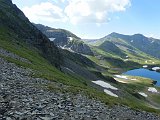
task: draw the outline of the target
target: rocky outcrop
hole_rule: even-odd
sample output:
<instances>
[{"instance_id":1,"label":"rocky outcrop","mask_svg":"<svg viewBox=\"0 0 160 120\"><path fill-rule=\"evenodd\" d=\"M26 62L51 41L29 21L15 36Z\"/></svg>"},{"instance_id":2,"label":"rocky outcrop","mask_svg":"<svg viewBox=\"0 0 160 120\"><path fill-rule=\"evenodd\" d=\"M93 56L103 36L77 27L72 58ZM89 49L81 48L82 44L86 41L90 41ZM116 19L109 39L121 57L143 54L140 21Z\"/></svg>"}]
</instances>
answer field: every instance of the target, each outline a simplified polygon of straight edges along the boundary
<instances>
[{"instance_id":1,"label":"rocky outcrop","mask_svg":"<svg viewBox=\"0 0 160 120\"><path fill-rule=\"evenodd\" d=\"M92 52L90 47L82 42L74 41L76 42L70 42L66 45L64 45L64 48L68 48L75 52L87 55L93 55L93 52Z\"/></svg>"},{"instance_id":2,"label":"rocky outcrop","mask_svg":"<svg viewBox=\"0 0 160 120\"><path fill-rule=\"evenodd\" d=\"M9 57L16 60L23 62L25 62L31 64L31 62L27 59L21 57L15 54L8 51L4 49L0 48L0 55L7 57Z\"/></svg>"},{"instance_id":3,"label":"rocky outcrop","mask_svg":"<svg viewBox=\"0 0 160 120\"><path fill-rule=\"evenodd\" d=\"M157 84L157 81L154 81L152 82L154 86L155 85Z\"/></svg>"}]
</instances>

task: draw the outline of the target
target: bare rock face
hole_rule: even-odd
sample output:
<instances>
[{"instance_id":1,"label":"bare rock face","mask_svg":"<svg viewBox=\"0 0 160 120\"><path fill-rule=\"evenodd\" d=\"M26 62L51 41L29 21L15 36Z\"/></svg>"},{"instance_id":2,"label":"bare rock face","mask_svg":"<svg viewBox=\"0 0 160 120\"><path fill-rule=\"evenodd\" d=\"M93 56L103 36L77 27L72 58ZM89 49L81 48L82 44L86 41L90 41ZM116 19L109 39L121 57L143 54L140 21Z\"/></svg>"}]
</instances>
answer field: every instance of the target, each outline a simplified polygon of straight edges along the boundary
<instances>
[{"instance_id":1,"label":"bare rock face","mask_svg":"<svg viewBox=\"0 0 160 120\"><path fill-rule=\"evenodd\" d=\"M93 55L93 53L88 45L85 44L81 42L79 43L74 42L70 42L66 45L64 46L67 48L68 48L77 53L88 55Z\"/></svg>"}]
</instances>

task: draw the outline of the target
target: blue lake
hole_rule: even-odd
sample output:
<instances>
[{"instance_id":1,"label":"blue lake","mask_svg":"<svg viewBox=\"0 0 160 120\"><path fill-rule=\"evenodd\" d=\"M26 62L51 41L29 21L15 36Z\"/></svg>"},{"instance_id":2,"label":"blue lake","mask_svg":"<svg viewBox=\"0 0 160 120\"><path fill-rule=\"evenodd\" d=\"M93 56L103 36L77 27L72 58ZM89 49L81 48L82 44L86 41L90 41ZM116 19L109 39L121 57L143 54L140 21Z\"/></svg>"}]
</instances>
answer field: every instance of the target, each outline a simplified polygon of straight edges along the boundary
<instances>
[{"instance_id":1,"label":"blue lake","mask_svg":"<svg viewBox=\"0 0 160 120\"><path fill-rule=\"evenodd\" d=\"M160 86L160 73L159 73L155 71L151 71L147 69L139 68L141 69L136 69L128 71L125 73L123 73L123 74L135 76L139 76L147 78L150 78L156 81L157 81L157 82L156 86Z\"/></svg>"}]
</instances>

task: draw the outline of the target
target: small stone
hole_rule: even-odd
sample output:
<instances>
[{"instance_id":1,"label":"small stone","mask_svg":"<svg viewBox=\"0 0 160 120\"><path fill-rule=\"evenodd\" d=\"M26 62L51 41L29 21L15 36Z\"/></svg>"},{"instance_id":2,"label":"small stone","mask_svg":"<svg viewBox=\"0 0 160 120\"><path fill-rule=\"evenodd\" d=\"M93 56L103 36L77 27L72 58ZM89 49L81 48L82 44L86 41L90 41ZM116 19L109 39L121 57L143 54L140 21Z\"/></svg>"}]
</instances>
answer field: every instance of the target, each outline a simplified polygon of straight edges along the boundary
<instances>
[{"instance_id":1,"label":"small stone","mask_svg":"<svg viewBox=\"0 0 160 120\"><path fill-rule=\"evenodd\" d=\"M12 120L12 118L8 117L7 116L6 120Z\"/></svg>"},{"instance_id":2,"label":"small stone","mask_svg":"<svg viewBox=\"0 0 160 120\"><path fill-rule=\"evenodd\" d=\"M52 118L48 117L39 117L43 120L52 120Z\"/></svg>"}]
</instances>

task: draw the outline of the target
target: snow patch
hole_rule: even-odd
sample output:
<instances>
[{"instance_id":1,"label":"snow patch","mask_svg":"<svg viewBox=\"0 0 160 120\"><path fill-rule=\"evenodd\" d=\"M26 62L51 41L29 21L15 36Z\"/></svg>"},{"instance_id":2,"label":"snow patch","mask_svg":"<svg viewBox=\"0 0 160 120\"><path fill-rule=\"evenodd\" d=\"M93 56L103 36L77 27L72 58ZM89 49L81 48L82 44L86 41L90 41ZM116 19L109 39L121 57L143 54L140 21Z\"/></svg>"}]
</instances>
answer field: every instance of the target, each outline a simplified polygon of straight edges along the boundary
<instances>
[{"instance_id":1,"label":"snow patch","mask_svg":"<svg viewBox=\"0 0 160 120\"><path fill-rule=\"evenodd\" d=\"M73 73L76 73L74 71L66 67L64 67L64 68Z\"/></svg>"},{"instance_id":2,"label":"snow patch","mask_svg":"<svg viewBox=\"0 0 160 120\"><path fill-rule=\"evenodd\" d=\"M128 79L127 76L121 75L114 75L115 77L124 79Z\"/></svg>"},{"instance_id":3,"label":"snow patch","mask_svg":"<svg viewBox=\"0 0 160 120\"><path fill-rule=\"evenodd\" d=\"M160 70L160 67L153 67L152 70L157 71L155 70Z\"/></svg>"},{"instance_id":4,"label":"snow patch","mask_svg":"<svg viewBox=\"0 0 160 120\"><path fill-rule=\"evenodd\" d=\"M127 59L129 56L126 56Z\"/></svg>"},{"instance_id":5,"label":"snow patch","mask_svg":"<svg viewBox=\"0 0 160 120\"><path fill-rule=\"evenodd\" d=\"M72 37L68 37L68 38L71 42L73 39Z\"/></svg>"},{"instance_id":6,"label":"snow patch","mask_svg":"<svg viewBox=\"0 0 160 120\"><path fill-rule=\"evenodd\" d=\"M130 41L133 42L133 40Z\"/></svg>"},{"instance_id":7,"label":"snow patch","mask_svg":"<svg viewBox=\"0 0 160 120\"><path fill-rule=\"evenodd\" d=\"M148 95L142 92L137 92L144 97L147 97Z\"/></svg>"},{"instance_id":8,"label":"snow patch","mask_svg":"<svg viewBox=\"0 0 160 120\"><path fill-rule=\"evenodd\" d=\"M115 80L121 83L128 83L125 81L119 80L118 78L114 78Z\"/></svg>"},{"instance_id":9,"label":"snow patch","mask_svg":"<svg viewBox=\"0 0 160 120\"><path fill-rule=\"evenodd\" d=\"M152 87L149 87L148 90L149 92L156 93L158 92L156 88Z\"/></svg>"},{"instance_id":10,"label":"snow patch","mask_svg":"<svg viewBox=\"0 0 160 120\"><path fill-rule=\"evenodd\" d=\"M109 95L114 97L118 97L119 96L110 91L106 89L104 89L104 92Z\"/></svg>"},{"instance_id":11,"label":"snow patch","mask_svg":"<svg viewBox=\"0 0 160 120\"><path fill-rule=\"evenodd\" d=\"M126 61L128 61L128 59L123 60Z\"/></svg>"},{"instance_id":12,"label":"snow patch","mask_svg":"<svg viewBox=\"0 0 160 120\"><path fill-rule=\"evenodd\" d=\"M149 66L145 65L144 64L143 68L147 68Z\"/></svg>"},{"instance_id":13,"label":"snow patch","mask_svg":"<svg viewBox=\"0 0 160 120\"><path fill-rule=\"evenodd\" d=\"M66 46L66 45L62 46L58 46L62 49L67 49Z\"/></svg>"},{"instance_id":14,"label":"snow patch","mask_svg":"<svg viewBox=\"0 0 160 120\"><path fill-rule=\"evenodd\" d=\"M50 41L53 41L57 38L49 38Z\"/></svg>"},{"instance_id":15,"label":"snow patch","mask_svg":"<svg viewBox=\"0 0 160 120\"><path fill-rule=\"evenodd\" d=\"M101 87L113 89L111 90L117 90L119 89L111 85L110 84L100 80L96 80L98 81L91 81L94 83L101 86Z\"/></svg>"},{"instance_id":16,"label":"snow patch","mask_svg":"<svg viewBox=\"0 0 160 120\"><path fill-rule=\"evenodd\" d=\"M73 51L71 47L66 49L69 51L74 53L78 53L74 51Z\"/></svg>"},{"instance_id":17,"label":"snow patch","mask_svg":"<svg viewBox=\"0 0 160 120\"><path fill-rule=\"evenodd\" d=\"M74 51L73 51L70 46L70 48L65 47L67 46L65 45L63 46L57 46L60 47L62 49L64 49L74 53L78 53Z\"/></svg>"}]
</instances>

